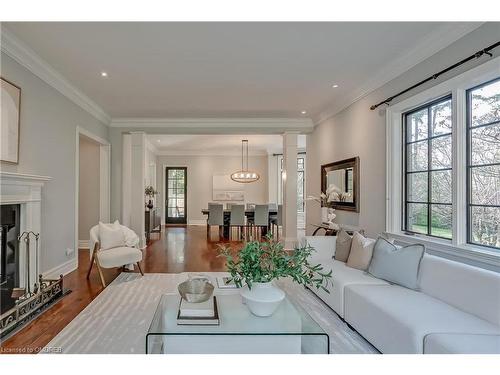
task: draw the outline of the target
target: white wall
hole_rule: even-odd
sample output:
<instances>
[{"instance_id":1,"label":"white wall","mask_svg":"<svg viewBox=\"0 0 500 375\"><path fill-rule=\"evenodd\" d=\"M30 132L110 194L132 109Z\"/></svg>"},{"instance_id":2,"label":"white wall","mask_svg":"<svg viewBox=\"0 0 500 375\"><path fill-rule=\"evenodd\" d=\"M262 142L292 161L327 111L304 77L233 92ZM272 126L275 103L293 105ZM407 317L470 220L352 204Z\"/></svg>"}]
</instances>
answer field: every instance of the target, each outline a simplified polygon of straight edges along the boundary
<instances>
[{"instance_id":1,"label":"white wall","mask_svg":"<svg viewBox=\"0 0 500 375\"><path fill-rule=\"evenodd\" d=\"M206 216L202 215L201 210L208 207L208 203L213 201L212 196L212 191L213 175L229 174L241 168L241 156L157 156L157 189L161 192L157 202L165 202L162 194L164 187L163 177L164 173L163 170L164 166L181 167L187 167L187 203L188 209L187 214L188 223L204 223L206 220ZM257 171L261 175L260 179L256 182L248 184L242 184L242 188L245 192L245 201L255 203L268 203L268 163L267 156L250 156L249 161L250 169Z\"/></svg>"},{"instance_id":2,"label":"white wall","mask_svg":"<svg viewBox=\"0 0 500 375\"><path fill-rule=\"evenodd\" d=\"M307 138L307 195L317 195L320 191L320 165L355 156L360 156L360 213L337 210L337 222L341 223L357 225L365 229L368 235L374 236L385 230L385 125L386 119L384 106L372 112L370 106L445 68L483 48L496 42L500 34L500 23L487 23L380 88L356 102L341 112L317 126ZM489 60L487 57L482 57L431 82L394 101L395 103ZM319 205L313 202L307 202L307 232L311 233L312 229L310 225L318 222L320 217ZM497 48L493 53L499 55Z\"/></svg>"},{"instance_id":3,"label":"white wall","mask_svg":"<svg viewBox=\"0 0 500 375\"><path fill-rule=\"evenodd\" d=\"M100 169L100 145L84 136L80 136L79 150L80 154L79 161L79 218L78 222L79 230L79 241L88 241L90 228L99 222L100 212L100 177L99 173Z\"/></svg>"},{"instance_id":4,"label":"white wall","mask_svg":"<svg viewBox=\"0 0 500 375\"><path fill-rule=\"evenodd\" d=\"M1 75L21 88L20 160L18 165L1 164L1 169L5 171L52 176L52 180L46 183L43 189L42 204L42 225L43 237L41 241L41 271L44 272L75 259L75 252L66 256L66 248L75 249L75 190L76 176L75 163L76 141L76 127L79 126L104 139L108 139L108 129L105 125L68 99L8 56L1 53Z\"/></svg>"}]
</instances>

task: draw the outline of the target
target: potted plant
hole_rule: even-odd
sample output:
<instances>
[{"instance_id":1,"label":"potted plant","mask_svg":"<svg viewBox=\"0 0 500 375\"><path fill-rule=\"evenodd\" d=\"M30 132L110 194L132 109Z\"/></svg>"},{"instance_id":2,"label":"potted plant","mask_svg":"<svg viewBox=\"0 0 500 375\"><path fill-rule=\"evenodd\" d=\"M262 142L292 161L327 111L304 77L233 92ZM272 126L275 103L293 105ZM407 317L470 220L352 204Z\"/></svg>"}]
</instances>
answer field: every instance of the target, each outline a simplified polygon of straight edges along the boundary
<instances>
[{"instance_id":1,"label":"potted plant","mask_svg":"<svg viewBox=\"0 0 500 375\"><path fill-rule=\"evenodd\" d=\"M145 197L146 195L149 199L149 200L146 206L149 208L147 209L152 209L153 207L153 199L156 194L158 194L158 192L152 187L154 186L147 186L145 189Z\"/></svg>"},{"instance_id":2,"label":"potted plant","mask_svg":"<svg viewBox=\"0 0 500 375\"><path fill-rule=\"evenodd\" d=\"M347 200L352 194L346 192L342 192L335 184L331 184L325 192L321 192L320 196L308 196L305 200L311 200L320 203L321 207L321 222L324 223L332 224L336 216L334 213L334 208L335 202L343 202Z\"/></svg>"},{"instance_id":3,"label":"potted plant","mask_svg":"<svg viewBox=\"0 0 500 375\"><path fill-rule=\"evenodd\" d=\"M238 287L242 287L241 294L244 302L255 316L269 316L274 313L285 296L284 292L273 284L274 280L288 277L298 284L310 287L320 288L328 292L327 288L331 281L332 271L326 272L320 264L311 265L308 260L315 249L307 244L297 247L291 251L286 251L281 243L273 240L271 236L267 236L263 242L251 241L246 243L241 251L235 257L230 247L223 245L219 245L219 255L225 257L228 271L231 275L231 279Z\"/></svg>"}]
</instances>

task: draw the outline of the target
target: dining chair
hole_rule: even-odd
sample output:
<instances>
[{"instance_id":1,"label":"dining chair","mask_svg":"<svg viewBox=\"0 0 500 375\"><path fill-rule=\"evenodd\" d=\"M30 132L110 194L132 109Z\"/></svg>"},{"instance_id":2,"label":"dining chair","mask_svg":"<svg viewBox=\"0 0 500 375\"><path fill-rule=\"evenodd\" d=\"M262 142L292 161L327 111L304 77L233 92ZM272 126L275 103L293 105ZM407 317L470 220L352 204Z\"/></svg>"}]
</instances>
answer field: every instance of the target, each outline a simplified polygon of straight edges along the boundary
<instances>
[{"instance_id":1,"label":"dining chair","mask_svg":"<svg viewBox=\"0 0 500 375\"><path fill-rule=\"evenodd\" d=\"M245 205L241 204L232 204L230 214L230 237L232 233L232 229L237 229L239 234L238 238L241 240L244 234L246 239L246 231L243 230L246 229L245 216Z\"/></svg>"},{"instance_id":2,"label":"dining chair","mask_svg":"<svg viewBox=\"0 0 500 375\"><path fill-rule=\"evenodd\" d=\"M276 239L279 240L279 231L283 224L283 213L282 209L283 207L281 203L277 208L277 214L273 217L271 218L271 222L273 234L276 233Z\"/></svg>"},{"instance_id":3,"label":"dining chair","mask_svg":"<svg viewBox=\"0 0 500 375\"><path fill-rule=\"evenodd\" d=\"M222 230L224 223L224 212L222 204L214 203L209 203L208 206L207 230L207 239L210 239L211 226L219 226L219 240L222 236Z\"/></svg>"},{"instance_id":4,"label":"dining chair","mask_svg":"<svg viewBox=\"0 0 500 375\"><path fill-rule=\"evenodd\" d=\"M252 222L252 226L255 231L256 238L259 231L261 238L263 229L267 230L269 227L269 204L260 205L255 205L253 221Z\"/></svg>"},{"instance_id":5,"label":"dining chair","mask_svg":"<svg viewBox=\"0 0 500 375\"><path fill-rule=\"evenodd\" d=\"M269 206L269 210L272 211L277 211L278 209L278 204L276 203L269 203L268 206Z\"/></svg>"}]
</instances>

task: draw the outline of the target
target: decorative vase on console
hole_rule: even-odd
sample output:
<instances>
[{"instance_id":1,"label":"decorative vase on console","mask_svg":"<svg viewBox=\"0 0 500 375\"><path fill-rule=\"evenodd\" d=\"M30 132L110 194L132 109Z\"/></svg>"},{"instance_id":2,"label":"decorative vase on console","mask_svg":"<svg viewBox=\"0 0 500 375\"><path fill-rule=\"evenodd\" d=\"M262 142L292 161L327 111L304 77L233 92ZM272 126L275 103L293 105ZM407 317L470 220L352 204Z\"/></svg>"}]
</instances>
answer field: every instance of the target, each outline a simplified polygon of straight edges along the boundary
<instances>
[{"instance_id":1,"label":"decorative vase on console","mask_svg":"<svg viewBox=\"0 0 500 375\"><path fill-rule=\"evenodd\" d=\"M154 188L153 186L147 186L145 189L145 197L146 195L149 199L149 200L146 206L147 206L147 208L151 210L154 206L153 203L153 199L156 194L158 194L158 193Z\"/></svg>"},{"instance_id":2,"label":"decorative vase on console","mask_svg":"<svg viewBox=\"0 0 500 375\"><path fill-rule=\"evenodd\" d=\"M315 250L307 242L291 251L285 251L283 244L274 240L272 235L268 235L263 242L256 241L246 242L244 248L237 253L226 245L219 245L219 255L226 258L226 266L231 276L229 282L233 281L241 290L242 301L249 309L252 314L261 317L271 316L279 307L281 303L285 298L285 293L274 284L275 280L288 277L298 284L324 290L329 293L328 289L331 279L332 271L324 270L320 264L314 265L309 263L310 256Z\"/></svg>"},{"instance_id":3,"label":"decorative vase on console","mask_svg":"<svg viewBox=\"0 0 500 375\"><path fill-rule=\"evenodd\" d=\"M328 222L328 218L329 208L325 206L323 207L321 207L321 223L326 223Z\"/></svg>"}]
</instances>

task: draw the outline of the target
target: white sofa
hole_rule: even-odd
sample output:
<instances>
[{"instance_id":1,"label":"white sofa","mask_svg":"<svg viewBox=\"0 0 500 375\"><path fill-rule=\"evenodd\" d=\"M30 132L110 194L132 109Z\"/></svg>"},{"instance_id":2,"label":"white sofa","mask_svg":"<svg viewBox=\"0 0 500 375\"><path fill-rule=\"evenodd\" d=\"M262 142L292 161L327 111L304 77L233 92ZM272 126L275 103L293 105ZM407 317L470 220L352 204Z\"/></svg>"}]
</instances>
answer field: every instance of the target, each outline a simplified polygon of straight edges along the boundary
<instances>
[{"instance_id":1,"label":"white sofa","mask_svg":"<svg viewBox=\"0 0 500 375\"><path fill-rule=\"evenodd\" d=\"M345 263L333 259L336 237L317 236L304 238L316 251L311 258L311 264L321 263L325 269L333 271L333 285L330 289L330 294L313 288L311 290L382 353L500 353L500 274L427 254L423 257L419 272L419 291L406 288L378 279L363 271L347 267Z\"/></svg>"}]
</instances>

